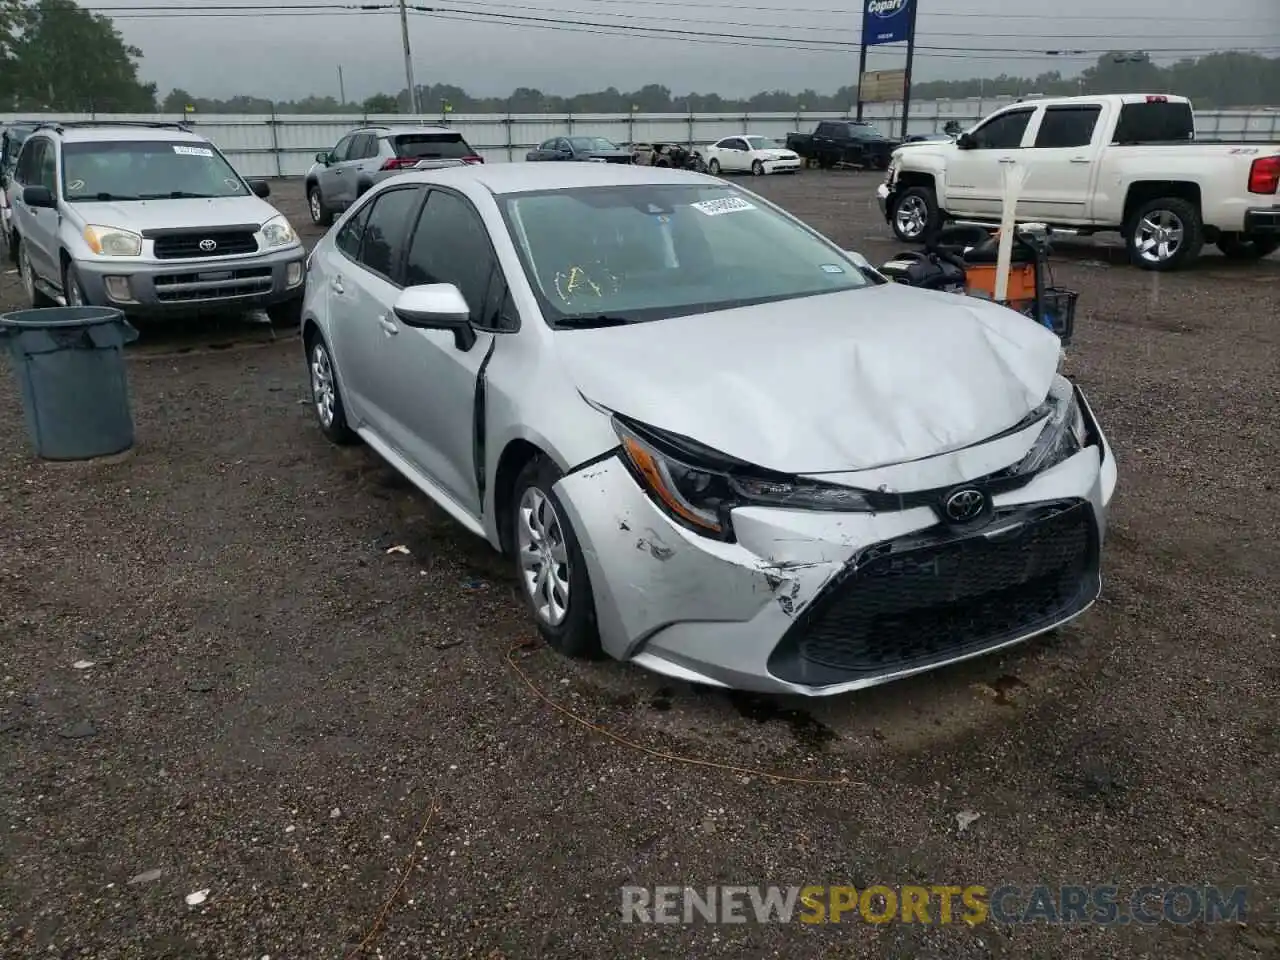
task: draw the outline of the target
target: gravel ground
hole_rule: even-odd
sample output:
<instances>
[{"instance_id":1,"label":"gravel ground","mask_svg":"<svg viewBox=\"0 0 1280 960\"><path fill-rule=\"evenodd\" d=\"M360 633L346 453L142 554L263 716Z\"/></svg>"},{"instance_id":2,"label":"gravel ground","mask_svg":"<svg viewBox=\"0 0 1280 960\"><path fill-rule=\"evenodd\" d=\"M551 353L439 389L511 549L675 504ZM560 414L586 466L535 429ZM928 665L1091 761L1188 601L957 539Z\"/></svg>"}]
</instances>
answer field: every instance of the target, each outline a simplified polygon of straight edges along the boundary
<instances>
[{"instance_id":1,"label":"gravel ground","mask_svg":"<svg viewBox=\"0 0 1280 960\"><path fill-rule=\"evenodd\" d=\"M363 948L384 957L1263 957L1280 953L1276 642L1280 552L1276 505L1279 260L1240 266L1209 255L1196 270L1160 278L1125 267L1107 246L1079 245L1063 252L1058 281L1082 291L1078 338L1069 360L1115 444L1121 466L1102 602L1072 628L1016 651L834 702L792 702L695 691L614 663L570 664L535 643L506 565L452 524L365 449L332 449L312 425L296 338L236 319L146 329L129 362L140 438L135 451L104 462L36 463L26 450L12 377L0 377L0 708L0 956L118 958L339 958ZM1247 884L1254 888L1247 923L1180 926L635 925L619 922L620 884L912 884ZM898 248L870 203L874 176L810 172L760 183L760 190L877 262ZM532 689L593 723L658 754L722 761L742 771L684 764L611 739L554 709ZM280 207L305 222L297 184L275 184ZM0 306L18 304L16 277L0 276ZM778 782L763 771L823 782ZM957 814L981 814L961 831Z\"/></svg>"}]
</instances>

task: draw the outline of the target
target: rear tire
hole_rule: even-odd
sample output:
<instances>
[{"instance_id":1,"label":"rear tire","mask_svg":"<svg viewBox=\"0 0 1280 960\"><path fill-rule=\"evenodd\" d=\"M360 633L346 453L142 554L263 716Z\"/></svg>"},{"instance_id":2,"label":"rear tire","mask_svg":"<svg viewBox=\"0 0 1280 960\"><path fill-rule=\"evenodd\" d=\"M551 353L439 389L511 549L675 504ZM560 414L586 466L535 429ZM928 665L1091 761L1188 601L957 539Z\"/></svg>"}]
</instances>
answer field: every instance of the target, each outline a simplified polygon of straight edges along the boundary
<instances>
[{"instance_id":1,"label":"rear tire","mask_svg":"<svg viewBox=\"0 0 1280 960\"><path fill-rule=\"evenodd\" d=\"M308 187L307 194L309 212L314 223L319 226L326 227L332 225L334 218L333 210L326 204L318 184L313 184Z\"/></svg>"},{"instance_id":2,"label":"rear tire","mask_svg":"<svg viewBox=\"0 0 1280 960\"><path fill-rule=\"evenodd\" d=\"M1217 241L1217 245L1222 254L1229 259L1244 261L1258 260L1268 256L1280 248L1280 238L1265 237L1236 233L1223 233Z\"/></svg>"},{"instance_id":3,"label":"rear tire","mask_svg":"<svg viewBox=\"0 0 1280 960\"><path fill-rule=\"evenodd\" d=\"M1204 242L1204 229L1199 210L1193 203L1179 197L1165 197L1152 199L1138 207L1131 216L1124 235L1131 263L1141 269L1157 272L1170 272L1192 264L1199 258Z\"/></svg>"},{"instance_id":4,"label":"rear tire","mask_svg":"<svg viewBox=\"0 0 1280 960\"><path fill-rule=\"evenodd\" d=\"M719 161L713 158L708 165L708 172L713 176L719 177L721 174L721 169Z\"/></svg>"},{"instance_id":5,"label":"rear tire","mask_svg":"<svg viewBox=\"0 0 1280 960\"><path fill-rule=\"evenodd\" d=\"M898 240L907 243L922 243L941 226L941 217L934 188L926 186L915 186L899 192L894 198L889 217L890 226Z\"/></svg>"},{"instance_id":6,"label":"rear tire","mask_svg":"<svg viewBox=\"0 0 1280 960\"><path fill-rule=\"evenodd\" d=\"M548 645L566 656L583 659L598 659L603 655L591 586L582 550L565 510L553 488L562 475L549 459L538 455L524 466L516 480L510 502L512 539L515 566L522 593L534 616L536 626Z\"/></svg>"},{"instance_id":7,"label":"rear tire","mask_svg":"<svg viewBox=\"0 0 1280 960\"><path fill-rule=\"evenodd\" d=\"M25 244L22 240L18 238L17 243L18 268L20 277L23 284L29 304L32 308L42 308L56 306L56 301L40 290L36 278Z\"/></svg>"}]
</instances>

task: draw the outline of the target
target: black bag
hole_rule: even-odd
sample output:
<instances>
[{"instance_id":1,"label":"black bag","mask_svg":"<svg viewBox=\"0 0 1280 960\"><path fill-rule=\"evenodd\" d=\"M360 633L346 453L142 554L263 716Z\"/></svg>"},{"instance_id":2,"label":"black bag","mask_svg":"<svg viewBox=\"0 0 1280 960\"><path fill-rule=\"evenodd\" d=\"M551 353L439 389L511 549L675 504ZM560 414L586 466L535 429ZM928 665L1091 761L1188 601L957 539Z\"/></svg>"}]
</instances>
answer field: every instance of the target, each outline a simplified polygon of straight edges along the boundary
<instances>
[{"instance_id":1,"label":"black bag","mask_svg":"<svg viewBox=\"0 0 1280 960\"><path fill-rule=\"evenodd\" d=\"M965 287L965 272L962 265L947 254L913 252L906 252L897 255L880 268L880 272L895 282L926 289L963 294Z\"/></svg>"}]
</instances>

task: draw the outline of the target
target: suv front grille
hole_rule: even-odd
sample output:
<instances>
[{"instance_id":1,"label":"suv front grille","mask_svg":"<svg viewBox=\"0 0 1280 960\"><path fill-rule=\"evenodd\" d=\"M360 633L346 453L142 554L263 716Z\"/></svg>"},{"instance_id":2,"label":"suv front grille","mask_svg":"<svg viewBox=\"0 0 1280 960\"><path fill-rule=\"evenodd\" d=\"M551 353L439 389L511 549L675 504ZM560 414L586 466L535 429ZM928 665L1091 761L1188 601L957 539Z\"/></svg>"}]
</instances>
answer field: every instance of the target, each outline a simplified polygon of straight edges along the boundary
<instances>
[{"instance_id":1,"label":"suv front grille","mask_svg":"<svg viewBox=\"0 0 1280 960\"><path fill-rule=\"evenodd\" d=\"M206 232L185 232L154 235L154 256L159 259L208 258L257 252L258 248L255 232L250 230L221 231L213 230ZM214 245L211 250L207 247L210 242Z\"/></svg>"},{"instance_id":2,"label":"suv front grille","mask_svg":"<svg viewBox=\"0 0 1280 960\"><path fill-rule=\"evenodd\" d=\"M1099 550L1091 506L1084 500L997 511L987 526L959 537L941 527L866 549L803 613L770 657L769 670L782 680L819 686L888 674L938 663L1008 642L1058 623L1081 611L1096 598L1099 588Z\"/></svg>"}]
</instances>

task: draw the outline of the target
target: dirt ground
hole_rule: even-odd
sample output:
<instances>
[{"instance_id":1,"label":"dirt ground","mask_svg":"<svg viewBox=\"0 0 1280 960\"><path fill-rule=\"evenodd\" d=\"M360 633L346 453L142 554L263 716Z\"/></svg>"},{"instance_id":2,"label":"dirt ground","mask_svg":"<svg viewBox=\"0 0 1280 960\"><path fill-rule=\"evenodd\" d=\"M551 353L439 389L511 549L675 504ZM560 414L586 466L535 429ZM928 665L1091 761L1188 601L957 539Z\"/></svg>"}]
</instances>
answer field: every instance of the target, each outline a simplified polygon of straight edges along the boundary
<instances>
[{"instance_id":1,"label":"dirt ground","mask_svg":"<svg viewBox=\"0 0 1280 960\"><path fill-rule=\"evenodd\" d=\"M442 515L366 449L333 449L313 425L297 337L237 320L149 326L129 356L139 444L112 461L56 465L29 456L12 376L0 376L0 956L19 958L301 958L552 957L1253 958L1280 954L1280 819L1277 643L1280 549L1275 470L1280 460L1280 258L1241 266L1209 254L1194 271L1157 277L1127 267L1110 247L1080 244L1062 254L1057 280L1082 292L1078 336L1069 360L1118 452L1121 475L1105 561L1104 599L1074 627L1011 652L837 701L797 702L700 692L620 665L567 663L534 640L506 565ZM621 884L919 884L1251 886L1247 921L1194 926L908 925L639 925L620 922ZM757 188L877 263L898 249L871 202L875 176L815 172L764 181ZM299 185L275 183L276 200L298 225L306 222ZM0 275L0 307L19 304L16 276ZM675 757L718 761L741 769L688 765ZM765 772L825 783L779 782ZM578 724L549 700L601 729Z\"/></svg>"}]
</instances>

